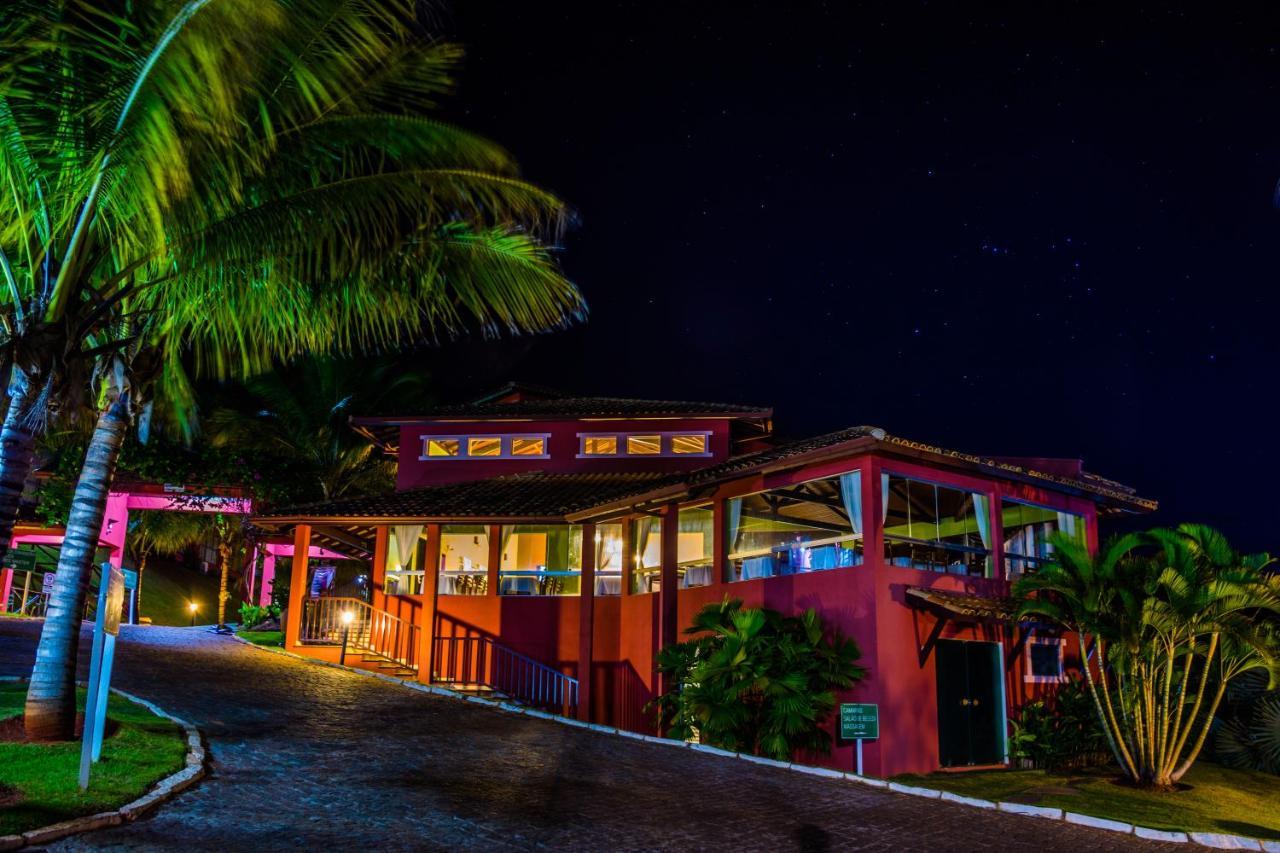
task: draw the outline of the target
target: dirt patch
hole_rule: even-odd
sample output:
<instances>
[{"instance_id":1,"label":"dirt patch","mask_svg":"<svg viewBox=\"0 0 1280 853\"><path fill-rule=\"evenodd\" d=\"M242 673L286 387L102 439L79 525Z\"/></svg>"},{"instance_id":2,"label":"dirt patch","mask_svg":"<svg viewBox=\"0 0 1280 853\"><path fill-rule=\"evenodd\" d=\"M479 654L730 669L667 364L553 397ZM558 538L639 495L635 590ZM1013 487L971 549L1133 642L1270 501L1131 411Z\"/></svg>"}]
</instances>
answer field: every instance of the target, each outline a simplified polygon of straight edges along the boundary
<instances>
[{"instance_id":1,"label":"dirt patch","mask_svg":"<svg viewBox=\"0 0 1280 853\"><path fill-rule=\"evenodd\" d=\"M24 797L22 791L15 787L0 783L0 809L8 808L17 805L23 801Z\"/></svg>"},{"instance_id":2,"label":"dirt patch","mask_svg":"<svg viewBox=\"0 0 1280 853\"><path fill-rule=\"evenodd\" d=\"M17 715L0 721L0 742L19 743L26 743L31 742L27 737L23 723L23 716ZM110 738L118 728L118 723L108 718L105 723L104 738ZM75 724L75 738L79 739L83 732L84 713L77 713Z\"/></svg>"}]
</instances>

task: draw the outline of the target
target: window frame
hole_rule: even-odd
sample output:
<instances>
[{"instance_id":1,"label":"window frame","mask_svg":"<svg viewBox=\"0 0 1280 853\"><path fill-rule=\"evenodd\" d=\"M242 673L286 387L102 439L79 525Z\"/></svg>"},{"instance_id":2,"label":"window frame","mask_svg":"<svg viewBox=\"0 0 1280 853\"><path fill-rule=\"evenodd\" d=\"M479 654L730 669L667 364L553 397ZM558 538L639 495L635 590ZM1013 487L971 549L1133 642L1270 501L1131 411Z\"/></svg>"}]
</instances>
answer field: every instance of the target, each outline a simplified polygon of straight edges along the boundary
<instances>
[{"instance_id":1,"label":"window frame","mask_svg":"<svg viewBox=\"0 0 1280 853\"><path fill-rule=\"evenodd\" d=\"M698 429L661 431L655 430L634 430L577 432L578 450L576 459L698 459L712 457L712 430ZM651 437L658 436L660 448L658 453L628 453L628 439L634 437ZM701 452L674 452L673 447L673 439L677 437L693 437L702 436L705 449ZM586 453L586 439L610 439L614 439L616 443L615 453Z\"/></svg>"},{"instance_id":2,"label":"window frame","mask_svg":"<svg viewBox=\"0 0 1280 853\"><path fill-rule=\"evenodd\" d=\"M452 461L534 460L550 459L550 433L461 433L459 434L440 435L426 434L420 435L421 447L418 462ZM500 453L495 455L469 455L470 441L486 439L500 441ZM460 450L457 455L432 456L428 454L428 444L433 441L458 441ZM515 454L512 449L515 440L542 440L543 454Z\"/></svg>"},{"instance_id":3,"label":"window frame","mask_svg":"<svg viewBox=\"0 0 1280 853\"><path fill-rule=\"evenodd\" d=\"M1081 526L1080 535L1083 544L1088 545L1088 516L1083 512L1058 507L1005 495L998 495L999 505L993 504L993 509L998 511L1002 530L999 573L1006 580L1014 579L1009 572L1010 561L1021 563L1022 569L1018 577L1026 576L1028 568L1037 570L1046 563L1052 562L1052 558L1044 558L1028 555L1011 555L1004 547L1008 532L1003 523L1005 503L1074 516Z\"/></svg>"},{"instance_id":4,"label":"window frame","mask_svg":"<svg viewBox=\"0 0 1280 853\"><path fill-rule=\"evenodd\" d=\"M914 546L940 549L946 551L985 557L983 575L965 575L969 577L992 577L998 569L994 566L998 549L993 538L992 546L984 548L923 539L911 536L891 535L887 532L887 521L876 518L880 528L881 542L885 548L890 541ZM880 472L882 477L896 478L931 486L935 489L942 488L972 496L982 496L988 501L988 529L994 531L992 523L996 517L996 509L1003 498L995 489L981 490L928 478L903 473L891 468L882 468ZM887 493L882 499L887 503L888 499ZM942 574L934 570L933 574Z\"/></svg>"},{"instance_id":5,"label":"window frame","mask_svg":"<svg viewBox=\"0 0 1280 853\"><path fill-rule=\"evenodd\" d=\"M1027 639L1025 652L1024 683L1053 684L1064 683L1068 680L1065 669L1065 655L1066 639L1061 637L1049 637L1033 636ZM1038 675L1034 673L1031 649L1032 645L1057 646L1058 675Z\"/></svg>"}]
</instances>

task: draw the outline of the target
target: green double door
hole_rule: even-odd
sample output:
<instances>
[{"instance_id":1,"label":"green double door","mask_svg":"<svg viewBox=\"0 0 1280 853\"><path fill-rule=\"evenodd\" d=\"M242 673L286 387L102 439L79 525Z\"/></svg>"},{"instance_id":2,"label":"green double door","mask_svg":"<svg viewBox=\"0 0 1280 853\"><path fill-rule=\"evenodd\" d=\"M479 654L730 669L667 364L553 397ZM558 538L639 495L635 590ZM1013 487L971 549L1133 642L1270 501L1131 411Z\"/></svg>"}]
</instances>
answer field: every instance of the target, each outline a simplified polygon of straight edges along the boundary
<instances>
[{"instance_id":1,"label":"green double door","mask_svg":"<svg viewBox=\"0 0 1280 853\"><path fill-rule=\"evenodd\" d=\"M935 649L937 683L939 750L941 767L952 767L998 764L1004 762L1004 738L1005 714L1000 661L1000 646L995 643L971 641L939 640Z\"/></svg>"}]
</instances>

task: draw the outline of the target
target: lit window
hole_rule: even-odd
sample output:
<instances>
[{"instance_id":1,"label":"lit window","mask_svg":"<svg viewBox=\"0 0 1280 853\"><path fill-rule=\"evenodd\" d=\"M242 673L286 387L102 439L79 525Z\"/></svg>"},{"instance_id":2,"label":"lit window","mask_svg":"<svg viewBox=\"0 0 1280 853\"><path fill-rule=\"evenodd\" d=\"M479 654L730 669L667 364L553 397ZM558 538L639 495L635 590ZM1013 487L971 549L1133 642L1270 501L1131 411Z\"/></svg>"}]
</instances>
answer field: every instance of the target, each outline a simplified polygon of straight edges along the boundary
<instances>
[{"instance_id":1,"label":"lit window","mask_svg":"<svg viewBox=\"0 0 1280 853\"><path fill-rule=\"evenodd\" d=\"M583 442L583 451L585 455L593 456L596 455L616 455L618 451L618 439L614 436L608 436L606 437L584 437Z\"/></svg>"},{"instance_id":2,"label":"lit window","mask_svg":"<svg viewBox=\"0 0 1280 853\"><path fill-rule=\"evenodd\" d=\"M1064 681L1064 643L1062 639L1034 637L1028 643L1026 649L1026 670L1025 681L1035 683L1054 683Z\"/></svg>"},{"instance_id":3,"label":"lit window","mask_svg":"<svg viewBox=\"0 0 1280 853\"><path fill-rule=\"evenodd\" d=\"M511 448L511 455L516 456L541 456L546 455L545 446L545 439L541 438L513 438Z\"/></svg>"},{"instance_id":4,"label":"lit window","mask_svg":"<svg viewBox=\"0 0 1280 853\"><path fill-rule=\"evenodd\" d=\"M494 457L501 456L501 439L497 437L486 437L482 438L468 438L468 456L473 457Z\"/></svg>"},{"instance_id":5,"label":"lit window","mask_svg":"<svg viewBox=\"0 0 1280 853\"><path fill-rule=\"evenodd\" d=\"M455 457L459 455L460 451L460 441L456 439L428 439L427 444L427 456L432 457Z\"/></svg>"},{"instance_id":6,"label":"lit window","mask_svg":"<svg viewBox=\"0 0 1280 853\"><path fill-rule=\"evenodd\" d=\"M626 439L627 455L661 455L661 437L657 435L629 435Z\"/></svg>"},{"instance_id":7,"label":"lit window","mask_svg":"<svg viewBox=\"0 0 1280 853\"><path fill-rule=\"evenodd\" d=\"M705 454L707 450L707 436L703 434L694 434L692 435L676 435L672 437L671 450L673 454Z\"/></svg>"}]
</instances>

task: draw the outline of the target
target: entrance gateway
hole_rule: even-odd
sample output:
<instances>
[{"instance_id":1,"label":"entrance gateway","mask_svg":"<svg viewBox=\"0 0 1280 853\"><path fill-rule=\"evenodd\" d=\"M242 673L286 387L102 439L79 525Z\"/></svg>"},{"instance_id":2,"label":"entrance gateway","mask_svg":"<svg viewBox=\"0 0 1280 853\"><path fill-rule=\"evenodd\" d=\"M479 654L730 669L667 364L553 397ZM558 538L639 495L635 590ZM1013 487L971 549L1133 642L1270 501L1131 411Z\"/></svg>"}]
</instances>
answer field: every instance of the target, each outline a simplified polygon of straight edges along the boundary
<instances>
[{"instance_id":1,"label":"entrance gateway","mask_svg":"<svg viewBox=\"0 0 1280 853\"><path fill-rule=\"evenodd\" d=\"M1005 731L1006 719L1001 660L1001 646L997 643L976 641L938 640L935 652L937 683L939 758L942 767L956 767L1003 764L1005 758Z\"/></svg>"}]
</instances>

